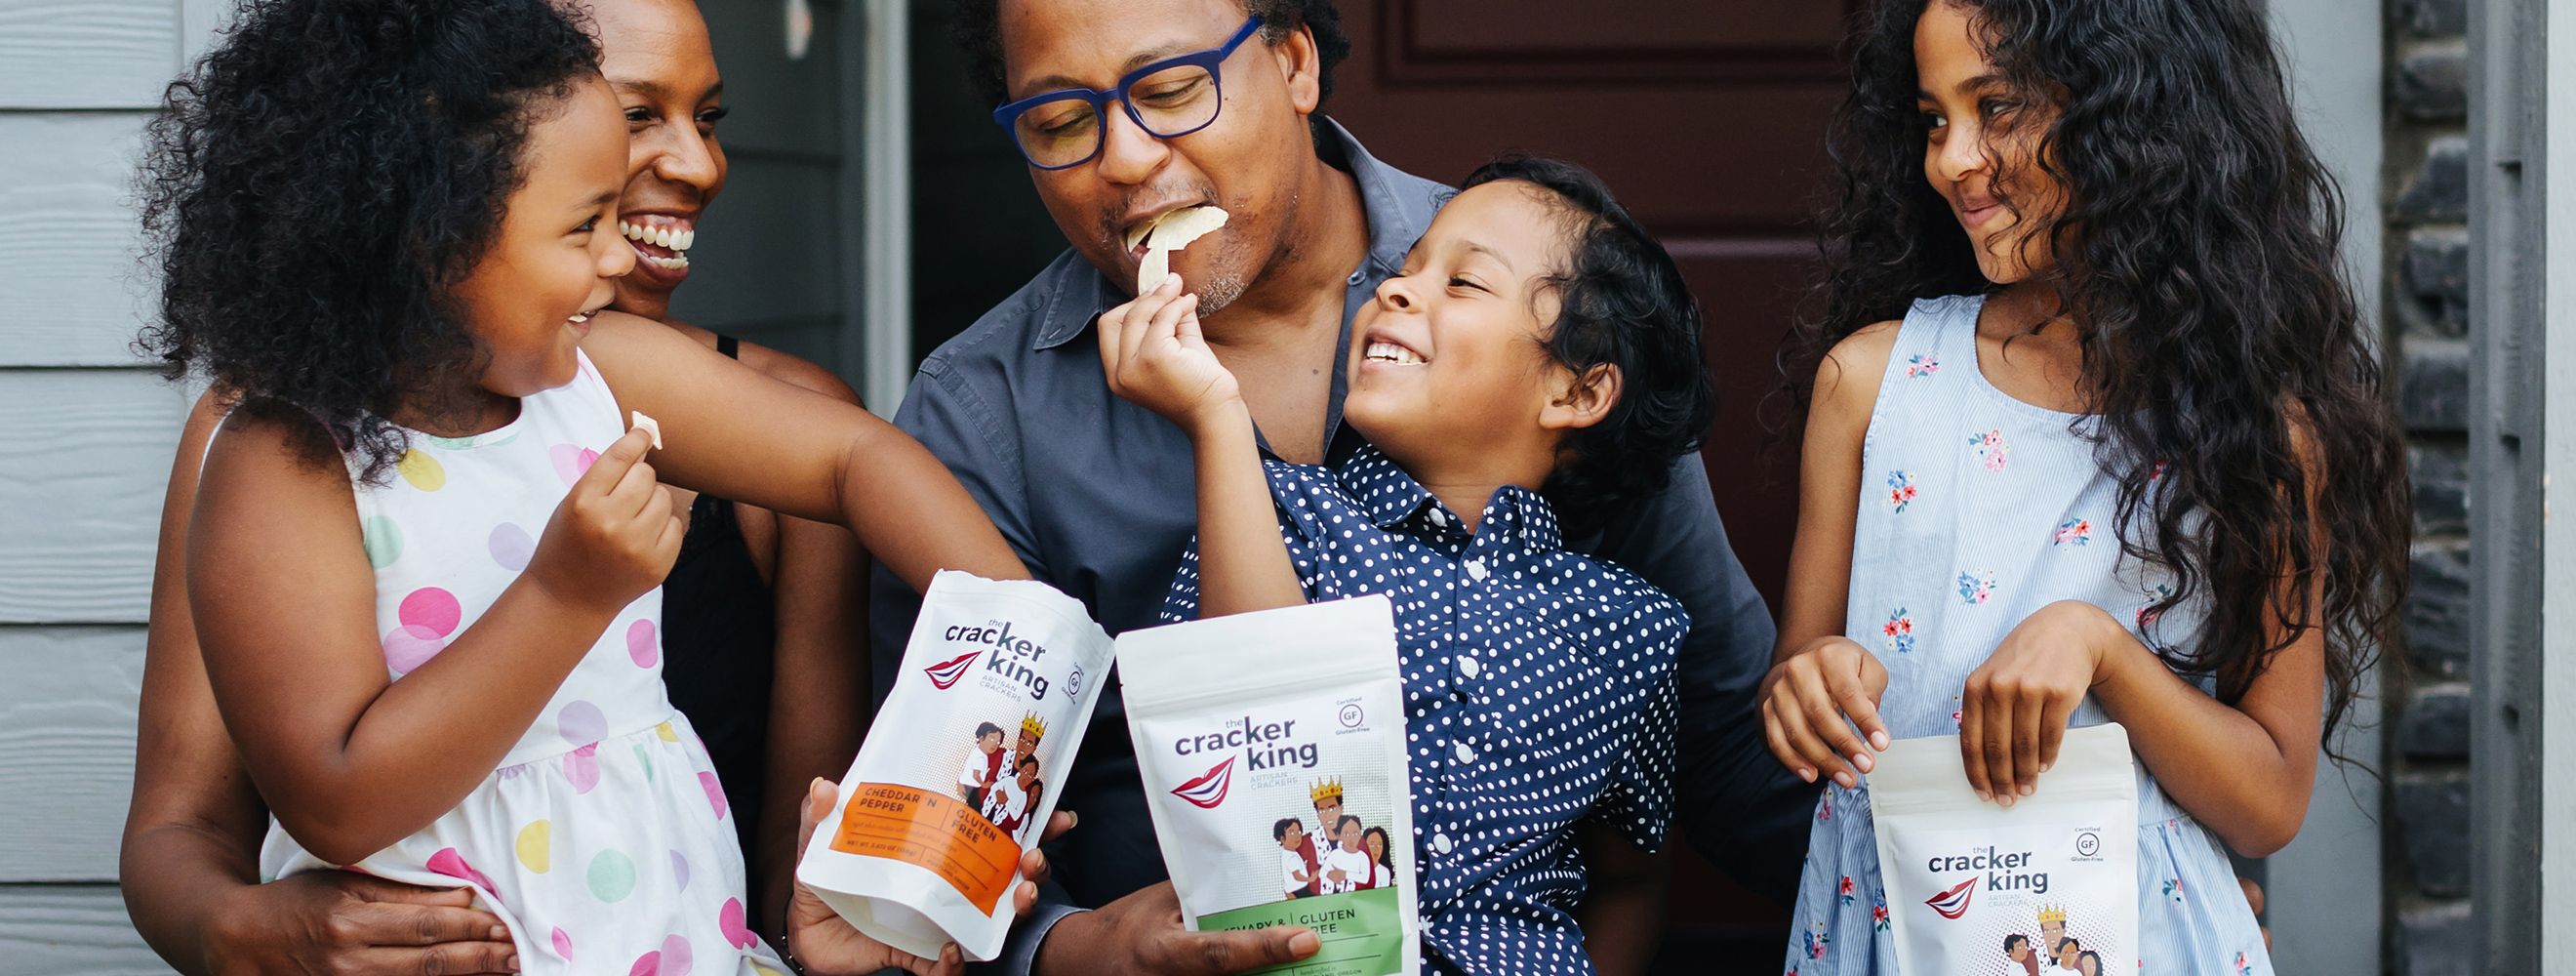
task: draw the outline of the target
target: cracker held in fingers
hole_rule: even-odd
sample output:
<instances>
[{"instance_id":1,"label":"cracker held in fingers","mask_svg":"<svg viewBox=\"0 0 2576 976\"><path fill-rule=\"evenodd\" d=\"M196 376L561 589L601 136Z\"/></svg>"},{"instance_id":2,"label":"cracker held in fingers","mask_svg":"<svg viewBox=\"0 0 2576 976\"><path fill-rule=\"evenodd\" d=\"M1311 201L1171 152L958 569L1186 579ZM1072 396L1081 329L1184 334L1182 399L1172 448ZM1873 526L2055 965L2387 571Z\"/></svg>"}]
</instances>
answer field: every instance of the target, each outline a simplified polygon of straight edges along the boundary
<instances>
[{"instance_id":1,"label":"cracker held in fingers","mask_svg":"<svg viewBox=\"0 0 2576 976\"><path fill-rule=\"evenodd\" d=\"M1131 232L1128 244L1131 249L1141 243L1148 249L1140 262L1137 292L1141 296L1160 283L1169 272L1169 253L1184 248L1193 241L1224 226L1228 218L1227 211L1211 206L1199 206L1173 210Z\"/></svg>"},{"instance_id":2,"label":"cracker held in fingers","mask_svg":"<svg viewBox=\"0 0 2576 976\"><path fill-rule=\"evenodd\" d=\"M657 450L663 449L663 440L657 421L653 418L638 411L632 411L632 428L644 430L650 435L652 447Z\"/></svg>"}]
</instances>

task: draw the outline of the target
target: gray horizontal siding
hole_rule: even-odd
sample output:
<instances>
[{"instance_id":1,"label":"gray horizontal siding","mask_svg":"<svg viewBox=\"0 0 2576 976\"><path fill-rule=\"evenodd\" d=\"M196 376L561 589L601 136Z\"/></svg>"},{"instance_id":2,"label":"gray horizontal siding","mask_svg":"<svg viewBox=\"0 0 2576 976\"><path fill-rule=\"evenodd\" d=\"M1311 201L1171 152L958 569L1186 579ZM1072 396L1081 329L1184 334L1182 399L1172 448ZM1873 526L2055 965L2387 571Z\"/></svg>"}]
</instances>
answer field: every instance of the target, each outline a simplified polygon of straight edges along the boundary
<instances>
[{"instance_id":1,"label":"gray horizontal siding","mask_svg":"<svg viewBox=\"0 0 2576 976\"><path fill-rule=\"evenodd\" d=\"M187 406L185 391L146 371L93 369L0 369L0 623L139 623L145 620L158 519L167 475Z\"/></svg>"},{"instance_id":2,"label":"gray horizontal siding","mask_svg":"<svg viewBox=\"0 0 2576 976\"><path fill-rule=\"evenodd\" d=\"M182 41L178 4L170 0L0 0L0 108L27 109L149 108L157 104L178 63Z\"/></svg>"},{"instance_id":3,"label":"gray horizontal siding","mask_svg":"<svg viewBox=\"0 0 2576 976\"><path fill-rule=\"evenodd\" d=\"M130 626L0 627L0 729L0 882L116 880L118 840L127 806L134 760L137 698L143 667L144 628Z\"/></svg>"},{"instance_id":4,"label":"gray horizontal siding","mask_svg":"<svg viewBox=\"0 0 2576 976\"><path fill-rule=\"evenodd\" d=\"M117 888L110 884L50 885L0 885L0 976L170 976L172 970L147 948L133 929Z\"/></svg>"},{"instance_id":5,"label":"gray horizontal siding","mask_svg":"<svg viewBox=\"0 0 2576 976\"><path fill-rule=\"evenodd\" d=\"M9 258L0 264L0 360L11 366L125 365L137 361L130 347L152 291L143 281L137 222L129 206L134 157L148 112L0 114L0 157L0 254Z\"/></svg>"}]
</instances>

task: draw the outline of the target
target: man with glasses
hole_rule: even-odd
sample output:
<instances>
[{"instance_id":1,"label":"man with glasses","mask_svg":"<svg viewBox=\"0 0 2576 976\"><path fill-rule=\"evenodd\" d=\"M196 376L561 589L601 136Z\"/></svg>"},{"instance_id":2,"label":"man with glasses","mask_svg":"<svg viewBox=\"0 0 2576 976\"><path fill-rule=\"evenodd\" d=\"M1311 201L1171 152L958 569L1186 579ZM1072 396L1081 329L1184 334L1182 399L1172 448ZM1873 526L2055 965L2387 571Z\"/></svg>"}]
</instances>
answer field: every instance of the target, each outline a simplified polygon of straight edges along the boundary
<instances>
[{"instance_id":1,"label":"man with glasses","mask_svg":"<svg viewBox=\"0 0 2576 976\"><path fill-rule=\"evenodd\" d=\"M1130 298L1144 248L1129 245L1129 231L1181 207L1214 205L1231 215L1225 227L1172 254L1172 268L1198 296L1206 339L1239 381L1267 454L1292 463L1335 463L1360 442L1340 421L1351 316L1399 266L1451 189L1383 165L1319 111L1349 45L1329 0L959 0L959 37L1000 129L1024 154L1041 199L1072 246L1029 284L925 360L896 419L952 468L1037 576L1082 600L1111 633L1152 624L1195 527L1191 445L1176 427L1108 391L1090 327L1099 313ZM1815 792L1769 758L1754 711L1754 690L1768 663L1774 626L1728 547L1697 455L1682 460L1667 494L1570 547L1625 564L1685 603L1693 622L1679 667L1683 729L1678 820L1699 848L1740 879L1784 898L1794 887ZM1049 850L1056 882L997 963L1015 973L1234 972L1311 955L1318 943L1305 929L1186 933L1150 825L1114 683L1065 785L1062 806L1082 822ZM877 688L890 688L919 597L881 571L872 594ZM1420 839L1430 870L1451 851L1444 835Z\"/></svg>"}]
</instances>

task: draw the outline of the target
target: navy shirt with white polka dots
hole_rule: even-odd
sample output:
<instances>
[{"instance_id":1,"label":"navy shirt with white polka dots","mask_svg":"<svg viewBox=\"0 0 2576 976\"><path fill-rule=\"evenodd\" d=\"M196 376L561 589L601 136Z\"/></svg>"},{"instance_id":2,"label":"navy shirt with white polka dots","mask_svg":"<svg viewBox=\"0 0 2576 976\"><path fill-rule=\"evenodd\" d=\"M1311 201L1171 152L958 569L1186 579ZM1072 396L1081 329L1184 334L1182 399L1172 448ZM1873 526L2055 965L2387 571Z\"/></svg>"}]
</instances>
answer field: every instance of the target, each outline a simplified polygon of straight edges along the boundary
<instances>
[{"instance_id":1,"label":"navy shirt with white polka dots","mask_svg":"<svg viewBox=\"0 0 2576 976\"><path fill-rule=\"evenodd\" d=\"M1659 850L1671 811L1677 723L1673 662L1689 621L1680 604L1623 567L1564 551L1551 505L1532 491L1504 485L1487 502L1475 531L1376 449L1363 447L1337 473L1325 467L1265 462L1291 558L1310 601L1385 594L1393 601L1405 687L1425 972L1589 975L1593 970L1571 911L1584 892L1584 874L1571 829L1587 816L1615 825L1631 842ZM1197 545L1193 539L1162 613L1168 622L1198 618Z\"/></svg>"}]
</instances>

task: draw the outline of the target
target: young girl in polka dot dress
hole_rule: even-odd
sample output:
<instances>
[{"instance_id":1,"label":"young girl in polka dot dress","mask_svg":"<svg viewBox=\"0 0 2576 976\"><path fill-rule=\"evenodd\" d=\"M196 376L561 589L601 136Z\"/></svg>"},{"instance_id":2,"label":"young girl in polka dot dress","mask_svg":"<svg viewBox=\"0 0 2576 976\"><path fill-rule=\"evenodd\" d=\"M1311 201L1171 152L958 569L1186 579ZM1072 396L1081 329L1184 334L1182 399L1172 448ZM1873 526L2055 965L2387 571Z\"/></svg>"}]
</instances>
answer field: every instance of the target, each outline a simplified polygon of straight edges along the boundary
<instances>
[{"instance_id":1,"label":"young girl in polka dot dress","mask_svg":"<svg viewBox=\"0 0 2576 976\"><path fill-rule=\"evenodd\" d=\"M2290 842L2305 815L2321 750L2403 593L2409 524L2400 446L2351 297L2336 273L2336 195L2295 126L2258 4L2245 0L1914 0L1881 4L1855 63L1856 90L1838 120L1842 197L1827 213L1830 308L1809 352L1827 349L1813 380L1799 527L1775 666L1761 692L1771 750L1802 778L1829 781L1817 805L1785 968L1796 974L1891 974L1897 970L1866 774L1889 739L1955 735L1975 793L2004 807L2034 795L2067 727L2120 721L2138 754L2138 946L2102 946L2116 924L2062 909L2031 916L1987 971L2090 973L2111 948L2137 955L2146 974L2269 974L2265 942L2221 844L2258 858Z\"/></svg>"},{"instance_id":2,"label":"young girl in polka dot dress","mask_svg":"<svg viewBox=\"0 0 2576 976\"><path fill-rule=\"evenodd\" d=\"M627 150L623 122L583 28L544 0L277 0L249 5L219 47L174 94L147 173L165 283L163 320L146 342L238 401L208 448L187 559L193 610L218 705L275 820L261 859L265 876L341 867L417 884L467 888L506 924L527 973L745 974L786 969L744 916L742 855L709 757L660 684L659 582L672 566L685 526L659 480L854 529L874 553L917 587L943 566L1014 578L1022 567L966 494L922 448L862 410L764 378L653 322L599 312L635 257L614 230ZM861 941L807 895L793 907L792 938L835 971L934 964ZM626 430L624 416L659 416L658 430Z\"/></svg>"},{"instance_id":3,"label":"young girl in polka dot dress","mask_svg":"<svg viewBox=\"0 0 2576 976\"><path fill-rule=\"evenodd\" d=\"M1353 322L1344 418L1370 442L1334 468L1264 461L1236 381L1207 346L1178 278L1101 318L1100 346L1111 389L1182 426L1195 443L1200 529L1166 603L1165 620L1183 620L1372 594L1393 598L1405 690L1425 972L1492 974L1588 974L1593 970L1571 911L1584 892L1574 825L1596 819L1648 851L1660 847L1672 801L1677 720L1672 665L1689 620L1679 604L1630 570L1565 550L1559 517L1582 530L1659 493L1710 423L1715 401L1699 347L1700 313L1669 257L1590 173L1558 161L1508 158L1477 171ZM1368 826L1343 815L1316 843L1321 868L1346 867L1339 891L1373 880Z\"/></svg>"}]
</instances>

